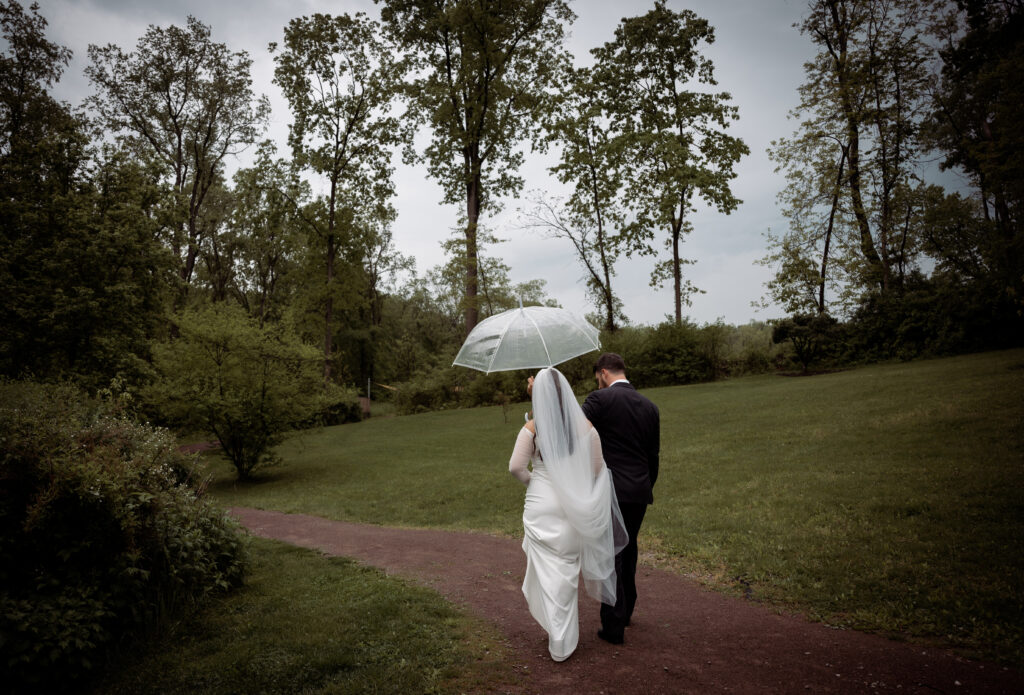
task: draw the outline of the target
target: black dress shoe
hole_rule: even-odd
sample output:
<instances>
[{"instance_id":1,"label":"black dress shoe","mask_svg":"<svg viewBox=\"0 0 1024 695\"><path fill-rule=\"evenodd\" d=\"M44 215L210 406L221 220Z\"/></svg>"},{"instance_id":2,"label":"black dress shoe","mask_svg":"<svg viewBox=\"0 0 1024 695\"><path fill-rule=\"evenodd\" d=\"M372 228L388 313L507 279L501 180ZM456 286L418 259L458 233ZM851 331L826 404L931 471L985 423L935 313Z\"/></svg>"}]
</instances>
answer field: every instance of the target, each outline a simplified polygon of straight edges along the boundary
<instances>
[{"instance_id":1,"label":"black dress shoe","mask_svg":"<svg viewBox=\"0 0 1024 695\"><path fill-rule=\"evenodd\" d=\"M624 644L624 637L621 633L617 635L609 633L602 629L597 632L599 638L613 644Z\"/></svg>"}]
</instances>

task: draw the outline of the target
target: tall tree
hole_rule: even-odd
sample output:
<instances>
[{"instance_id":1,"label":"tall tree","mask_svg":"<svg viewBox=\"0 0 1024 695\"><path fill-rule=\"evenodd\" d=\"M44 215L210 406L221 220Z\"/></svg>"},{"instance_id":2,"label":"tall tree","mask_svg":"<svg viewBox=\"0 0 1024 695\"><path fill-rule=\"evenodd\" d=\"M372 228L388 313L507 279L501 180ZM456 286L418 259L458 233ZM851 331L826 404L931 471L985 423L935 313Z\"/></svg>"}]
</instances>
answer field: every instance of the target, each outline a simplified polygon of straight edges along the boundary
<instances>
[{"instance_id":1,"label":"tall tree","mask_svg":"<svg viewBox=\"0 0 1024 695\"><path fill-rule=\"evenodd\" d=\"M695 289L683 279L683 265L692 262L681 257L681 243L691 227L687 222L697 196L727 215L741 202L731 193L730 182L736 176L733 167L749 150L741 140L725 132L730 122L738 118L737 108L729 104L731 97L727 92L709 93L702 86L716 86L711 60L700 54L700 45L714 42L714 29L690 10L672 11L663 0L657 0L653 9L645 15L623 19L615 31L615 39L592 51L595 58L595 79L602 89L602 101L627 150L626 197L635 220L623 231L626 252L655 253L650 244L657 229L664 230L672 258L657 265L651 279L656 286L671 278L676 324L682 324L682 306Z\"/></svg>"},{"instance_id":2,"label":"tall tree","mask_svg":"<svg viewBox=\"0 0 1024 695\"><path fill-rule=\"evenodd\" d=\"M90 150L86 120L49 94L71 56L70 51L49 41L45 35L46 22L35 3L27 10L15 1L0 3L0 22L5 46L0 58L0 284L3 288L0 307L0 375L45 378L73 378L91 388L107 385L112 377L121 375L132 381L144 371L152 325L161 312L166 267L152 221L158 197L150 172L115 148Z\"/></svg>"},{"instance_id":3,"label":"tall tree","mask_svg":"<svg viewBox=\"0 0 1024 695\"><path fill-rule=\"evenodd\" d=\"M360 221L392 219L394 213L389 201L393 194L391 152L403 138L398 119L389 113L399 83L402 66L396 61L394 48L384 40L380 26L360 13L353 16L320 14L293 19L285 29L283 49L277 55L274 82L281 87L293 111L293 121L289 128L289 140L296 164L325 178L329 190L321 202L323 218L306 217L317 240L325 274L322 298L324 377L327 384L332 378L336 282L335 265L344 246L360 233Z\"/></svg>"},{"instance_id":4,"label":"tall tree","mask_svg":"<svg viewBox=\"0 0 1024 695\"><path fill-rule=\"evenodd\" d=\"M791 114L802 122L794 136L774 142L770 154L787 176L787 187L779 196L791 225L788 235L772 239L773 248L806 253L805 263L819 267L816 309L825 312L825 287L830 285L845 293L845 305L864 292L898 293L920 250L920 229L915 227L926 194L920 183L921 146L920 127L926 97L928 52L920 37L928 6L927 2L882 0L813 0L800 28L818 48L818 55L805 65L806 82L800 88L801 104ZM775 288L784 288L788 280L780 275Z\"/></svg>"},{"instance_id":5,"label":"tall tree","mask_svg":"<svg viewBox=\"0 0 1024 695\"><path fill-rule=\"evenodd\" d=\"M285 158L273 158L277 151L270 142L260 145L253 167L238 170L233 179L236 204L232 214L231 225L236 235L243 239L239 253L237 275L240 302L262 325L267 319L279 319L296 284L297 251L306 230L301 211L309 201L310 187Z\"/></svg>"},{"instance_id":6,"label":"tall tree","mask_svg":"<svg viewBox=\"0 0 1024 695\"><path fill-rule=\"evenodd\" d=\"M949 239L946 248L973 247L968 257L978 253L990 272L1002 301L1024 307L1024 175L1024 126L1021 111L1024 95L1020 76L1024 68L1024 3L987 0L961 0L935 23L934 32L940 42L941 78L936 87L926 130L929 144L946 154L942 166L966 172L980 199L980 214L985 222L967 233L977 238ZM943 254L950 257L962 254Z\"/></svg>"},{"instance_id":7,"label":"tall tree","mask_svg":"<svg viewBox=\"0 0 1024 695\"><path fill-rule=\"evenodd\" d=\"M533 202L533 208L522 213L524 227L535 229L554 239L563 239L571 242L576 258L584 266L587 294L598 310L598 314L605 330L615 332L624 318L621 301L612 289L612 280L615 276L614 264L619 254L615 244L614 228L609 209L612 203L601 201L599 209L577 208L575 196L564 202L538 193Z\"/></svg>"},{"instance_id":8,"label":"tall tree","mask_svg":"<svg viewBox=\"0 0 1024 695\"><path fill-rule=\"evenodd\" d=\"M140 155L161 164L173 196L170 217L170 245L180 262L178 273L185 292L192 278L203 241L201 220L208 193L222 175L225 160L255 142L265 127L270 109L267 97L254 98L250 70L252 61L246 52L231 52L225 44L212 42L210 28L189 15L185 28L150 26L130 54L115 45L89 46L90 63L85 72L97 91L88 101L111 132L123 133Z\"/></svg>"},{"instance_id":9,"label":"tall tree","mask_svg":"<svg viewBox=\"0 0 1024 695\"><path fill-rule=\"evenodd\" d=\"M202 213L196 223L201 242L195 274L194 284L207 292L211 301L222 302L230 299L240 299L237 276L240 253L244 239L230 223L233 212L237 204L233 192L223 179L218 178L208 192Z\"/></svg>"},{"instance_id":10,"label":"tall tree","mask_svg":"<svg viewBox=\"0 0 1024 695\"><path fill-rule=\"evenodd\" d=\"M784 171L787 183L778 197L789 228L782 236L768 232L769 252L761 262L776 269L768 287L772 299L792 314L827 313L826 293L829 289L845 306L853 303L860 284L850 280L858 275L860 253L849 247L849 235L839 234L849 207L845 196L847 172L846 163L848 149L843 123L834 119L820 118L805 124L804 130L792 138L772 141L769 156L779 163L776 172ZM801 87L801 93L815 90L818 84L810 81Z\"/></svg>"},{"instance_id":11,"label":"tall tree","mask_svg":"<svg viewBox=\"0 0 1024 695\"><path fill-rule=\"evenodd\" d=\"M383 3L382 18L401 46L414 55L414 78L409 86L411 116L418 125L428 125L433 137L422 156L432 177L443 185L445 203L465 205L464 257L465 261L464 302L465 332L471 331L479 319L478 223L484 210L496 208L499 196L518 194L524 184L517 172L524 158L519 143L541 144L540 124L552 105L551 91L559 87L569 58L562 48L565 24L575 18L565 0L376 0Z\"/></svg>"},{"instance_id":12,"label":"tall tree","mask_svg":"<svg viewBox=\"0 0 1024 695\"><path fill-rule=\"evenodd\" d=\"M602 316L605 330L615 332L621 313L621 302L613 291L614 266L620 251L617 244L625 216L622 202L624 154L620 134L612 129L589 70L579 69L570 71L570 80L556 111L547 127L550 139L560 147L560 160L551 170L561 182L573 188L564 203L538 193L532 209L524 214L525 227L541 230L552 237L568 240L572 244L576 257L584 267L587 292Z\"/></svg>"}]
</instances>

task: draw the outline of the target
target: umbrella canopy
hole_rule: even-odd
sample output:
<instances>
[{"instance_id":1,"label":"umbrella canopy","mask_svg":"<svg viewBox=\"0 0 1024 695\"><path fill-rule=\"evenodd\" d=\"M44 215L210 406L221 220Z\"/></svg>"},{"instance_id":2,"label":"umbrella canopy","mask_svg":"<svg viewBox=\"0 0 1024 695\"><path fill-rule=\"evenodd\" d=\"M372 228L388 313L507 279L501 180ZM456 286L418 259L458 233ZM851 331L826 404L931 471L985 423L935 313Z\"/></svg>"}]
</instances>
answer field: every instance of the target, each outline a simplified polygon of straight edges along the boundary
<instances>
[{"instance_id":1,"label":"umbrella canopy","mask_svg":"<svg viewBox=\"0 0 1024 695\"><path fill-rule=\"evenodd\" d=\"M556 365L583 354L600 349L598 330L566 309L538 306L520 307L490 317L479 323L468 335L453 364L467 367L487 373L523 369L537 369Z\"/></svg>"}]
</instances>

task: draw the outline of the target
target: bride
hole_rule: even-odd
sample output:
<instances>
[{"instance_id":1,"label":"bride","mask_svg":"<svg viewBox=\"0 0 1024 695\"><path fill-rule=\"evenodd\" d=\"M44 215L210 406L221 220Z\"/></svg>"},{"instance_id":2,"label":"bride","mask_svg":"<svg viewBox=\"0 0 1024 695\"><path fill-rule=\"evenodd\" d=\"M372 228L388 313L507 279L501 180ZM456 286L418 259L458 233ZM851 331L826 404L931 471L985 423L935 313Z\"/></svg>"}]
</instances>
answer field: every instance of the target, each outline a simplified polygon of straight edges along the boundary
<instances>
[{"instance_id":1,"label":"bride","mask_svg":"<svg viewBox=\"0 0 1024 695\"><path fill-rule=\"evenodd\" d=\"M582 575L587 593L601 602L614 606L616 585L615 556L628 541L609 472L603 460L599 436L584 415L565 377L555 368L545 368L532 381L532 404L534 417L519 432L508 470L527 487L523 516L524 532L523 548L528 561L522 589L533 617L548 633L549 651L554 661L565 661L577 647L579 635L578 610L578 579Z\"/></svg>"}]
</instances>

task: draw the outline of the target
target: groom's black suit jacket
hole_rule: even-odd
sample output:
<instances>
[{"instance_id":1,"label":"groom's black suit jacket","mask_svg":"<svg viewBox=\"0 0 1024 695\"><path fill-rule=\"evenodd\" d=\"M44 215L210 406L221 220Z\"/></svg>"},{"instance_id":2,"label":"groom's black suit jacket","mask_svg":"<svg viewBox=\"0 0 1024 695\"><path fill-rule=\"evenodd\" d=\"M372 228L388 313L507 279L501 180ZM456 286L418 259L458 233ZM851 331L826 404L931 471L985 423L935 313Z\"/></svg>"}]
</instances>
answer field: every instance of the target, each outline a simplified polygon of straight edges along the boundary
<instances>
[{"instance_id":1,"label":"groom's black suit jacket","mask_svg":"<svg viewBox=\"0 0 1024 695\"><path fill-rule=\"evenodd\" d=\"M627 382L619 382L589 394L582 406L584 413L596 429L600 437L604 459L612 475L617 497L620 503L649 504L653 502L652 488L658 477L660 441L660 415L657 407Z\"/></svg>"}]
</instances>

